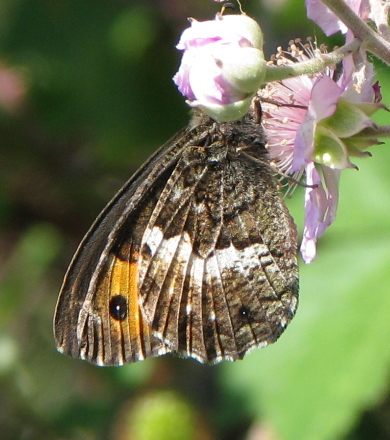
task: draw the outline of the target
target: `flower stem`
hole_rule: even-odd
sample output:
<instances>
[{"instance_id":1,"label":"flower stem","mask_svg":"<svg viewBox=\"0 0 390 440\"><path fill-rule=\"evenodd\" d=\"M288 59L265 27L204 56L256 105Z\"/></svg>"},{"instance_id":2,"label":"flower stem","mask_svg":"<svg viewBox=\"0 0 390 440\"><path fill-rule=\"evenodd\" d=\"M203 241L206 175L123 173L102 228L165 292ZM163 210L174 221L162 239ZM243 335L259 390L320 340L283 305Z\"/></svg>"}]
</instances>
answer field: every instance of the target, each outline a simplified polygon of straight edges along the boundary
<instances>
[{"instance_id":1,"label":"flower stem","mask_svg":"<svg viewBox=\"0 0 390 440\"><path fill-rule=\"evenodd\" d=\"M344 1L340 0L321 0L325 5L336 14L339 19L353 32L354 36L362 41L365 49L369 51L389 65L390 65L390 43L387 41L380 35L374 31L364 22L348 7Z\"/></svg>"},{"instance_id":2,"label":"flower stem","mask_svg":"<svg viewBox=\"0 0 390 440\"><path fill-rule=\"evenodd\" d=\"M355 39L330 53L326 54L320 53L317 58L314 58L310 60L289 65L279 66L266 66L266 70L265 83L273 81L277 81L306 74L314 74L323 70L327 67L338 64L346 56L358 50L361 44L358 39Z\"/></svg>"}]
</instances>

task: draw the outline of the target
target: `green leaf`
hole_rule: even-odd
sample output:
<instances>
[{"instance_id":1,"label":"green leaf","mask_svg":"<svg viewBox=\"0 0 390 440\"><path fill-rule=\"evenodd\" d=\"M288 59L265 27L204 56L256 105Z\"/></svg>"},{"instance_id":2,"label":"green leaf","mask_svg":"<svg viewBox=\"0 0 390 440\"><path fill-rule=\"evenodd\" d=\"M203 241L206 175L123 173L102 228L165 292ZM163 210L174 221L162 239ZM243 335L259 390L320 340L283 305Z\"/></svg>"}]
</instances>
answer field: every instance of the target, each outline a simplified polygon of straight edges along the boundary
<instances>
[{"instance_id":1,"label":"green leaf","mask_svg":"<svg viewBox=\"0 0 390 440\"><path fill-rule=\"evenodd\" d=\"M226 366L224 374L225 384L232 384L247 397L257 418L263 417L274 426L282 440L309 440L336 439L348 430L359 415L360 411L373 403L387 388L388 368L390 360L390 294L390 280L386 272L390 264L388 243L384 240L374 242L367 240L348 240L348 245L343 247L340 242L333 242L319 261L302 270L301 305L293 322L277 344L264 350L257 350L242 362Z\"/></svg>"}]
</instances>

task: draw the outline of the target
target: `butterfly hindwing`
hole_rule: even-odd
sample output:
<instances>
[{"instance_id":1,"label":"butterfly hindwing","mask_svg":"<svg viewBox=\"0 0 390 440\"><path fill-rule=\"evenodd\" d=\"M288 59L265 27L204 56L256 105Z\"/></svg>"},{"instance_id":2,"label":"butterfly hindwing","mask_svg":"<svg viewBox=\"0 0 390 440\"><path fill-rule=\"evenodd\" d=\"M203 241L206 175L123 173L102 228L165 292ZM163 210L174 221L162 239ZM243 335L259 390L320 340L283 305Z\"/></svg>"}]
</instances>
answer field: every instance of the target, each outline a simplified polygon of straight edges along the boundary
<instances>
[{"instance_id":1,"label":"butterfly hindwing","mask_svg":"<svg viewBox=\"0 0 390 440\"><path fill-rule=\"evenodd\" d=\"M294 315L298 297L298 277L296 256L297 236L295 227L274 181L260 127L249 114L243 120L219 125L205 117L191 125L162 147L130 180L101 214L83 241L67 273L57 307L55 322L55 335L60 350L74 357L80 357L100 365L119 365L170 352L209 363L242 358L248 350L274 342Z\"/></svg>"},{"instance_id":2,"label":"butterfly hindwing","mask_svg":"<svg viewBox=\"0 0 390 440\"><path fill-rule=\"evenodd\" d=\"M274 183L267 162L267 152L258 144L252 149L246 145L245 154L229 142L219 140L208 146L190 146L182 156L174 172L175 185L166 185L161 195L162 205L157 204L146 228L141 251L140 293L142 308L155 333L174 352L209 363L242 358L247 351L257 346L263 346L276 340L293 316L297 305L298 283L295 253L297 244L295 227ZM275 222L284 229L279 230L271 225Z\"/></svg>"}]
</instances>

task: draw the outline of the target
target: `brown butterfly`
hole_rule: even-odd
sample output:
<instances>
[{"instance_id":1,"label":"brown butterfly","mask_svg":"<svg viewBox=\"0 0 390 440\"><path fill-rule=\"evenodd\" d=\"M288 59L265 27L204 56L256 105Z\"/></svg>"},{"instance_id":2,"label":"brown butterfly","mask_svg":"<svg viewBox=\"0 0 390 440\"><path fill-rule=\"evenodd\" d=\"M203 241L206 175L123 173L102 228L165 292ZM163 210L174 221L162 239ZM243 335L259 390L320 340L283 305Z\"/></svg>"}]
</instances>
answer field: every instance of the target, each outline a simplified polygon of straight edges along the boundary
<instances>
[{"instance_id":1,"label":"brown butterfly","mask_svg":"<svg viewBox=\"0 0 390 440\"><path fill-rule=\"evenodd\" d=\"M160 148L131 178L101 213L81 243L68 270L59 296L54 324L57 347L63 353L101 365L121 365L168 353L194 358L201 362L208 363L240 359L253 348L266 346L277 339L294 315L298 302L297 233L294 223L280 195L278 182L272 169L256 107L243 118L233 122L218 123L199 111L195 112L191 123Z\"/></svg>"}]
</instances>

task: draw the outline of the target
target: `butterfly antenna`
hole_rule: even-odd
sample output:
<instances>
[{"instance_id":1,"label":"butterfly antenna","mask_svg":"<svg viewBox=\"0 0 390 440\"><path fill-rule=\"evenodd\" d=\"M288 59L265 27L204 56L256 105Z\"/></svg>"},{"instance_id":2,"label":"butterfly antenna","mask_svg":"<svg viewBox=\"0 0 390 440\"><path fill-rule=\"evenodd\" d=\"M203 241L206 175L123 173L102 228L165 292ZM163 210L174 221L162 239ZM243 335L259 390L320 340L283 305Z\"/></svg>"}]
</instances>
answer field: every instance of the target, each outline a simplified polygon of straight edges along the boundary
<instances>
[{"instance_id":1,"label":"butterfly antenna","mask_svg":"<svg viewBox=\"0 0 390 440\"><path fill-rule=\"evenodd\" d=\"M230 3L225 3L221 8L220 14L223 15L228 9L232 10L236 9L235 8L234 4Z\"/></svg>"},{"instance_id":2,"label":"butterfly antenna","mask_svg":"<svg viewBox=\"0 0 390 440\"><path fill-rule=\"evenodd\" d=\"M239 4L239 9L241 14L245 14L243 10L242 5L240 1L241 0L237 0L238 6Z\"/></svg>"}]
</instances>

